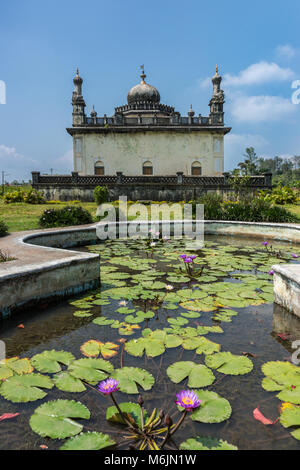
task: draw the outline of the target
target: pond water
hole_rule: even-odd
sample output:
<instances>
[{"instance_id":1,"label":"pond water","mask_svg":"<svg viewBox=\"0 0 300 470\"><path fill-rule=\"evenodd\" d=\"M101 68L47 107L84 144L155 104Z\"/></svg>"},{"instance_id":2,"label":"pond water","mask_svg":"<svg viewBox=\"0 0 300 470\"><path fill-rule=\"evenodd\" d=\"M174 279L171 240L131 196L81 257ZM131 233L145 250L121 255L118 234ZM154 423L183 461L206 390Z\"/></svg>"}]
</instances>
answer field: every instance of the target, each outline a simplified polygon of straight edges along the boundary
<instances>
[{"instance_id":1,"label":"pond water","mask_svg":"<svg viewBox=\"0 0 300 470\"><path fill-rule=\"evenodd\" d=\"M204 248L197 251L197 258L191 263L184 263L178 256L187 253L184 240L157 241L153 247L145 241L116 241L88 247L91 251L101 253L101 288L55 306L40 305L40 309L24 313L2 322L0 330L0 339L5 342L7 357L30 358L36 371L55 380L56 374L44 372L41 359L31 359L36 355L48 350L69 351L77 359L89 356L101 358L103 354L117 372L128 367L144 369L153 377L147 384L145 392L139 385L148 412L161 407L176 420L180 415L175 404L176 393L187 388L187 379L174 384L174 369L167 369L174 363L187 361L208 366L214 376L209 385L193 389L214 392L226 400L226 410L207 420L217 422L200 422L187 417L178 433L173 436L177 446L190 437L205 436L224 440L242 449L289 449L300 450L300 444L280 422L267 427L253 418L253 410L258 407L263 414L273 420L279 418L281 401L276 396L277 392L263 390L262 380L265 376L260 367L268 361L291 361L292 341L300 338L300 320L273 304L271 266L278 263L299 262L292 254L300 254L298 248L289 244L274 243L265 247L258 240L206 236ZM75 400L84 404L91 412L91 419L79 419L84 431L104 432L117 442L123 441L123 430L119 425L106 421L105 412L111 401L85 382L79 381L85 390L77 392L59 390L59 381L50 389L44 389L46 396L35 401L14 403L1 395L11 398L15 391L2 392L3 384L10 381L10 376L0 387L0 416L5 413L21 413L13 419L0 421L0 449L39 449L42 444L51 449L59 449L65 441L41 436L30 428L29 420L35 409L48 401L60 399ZM227 351L240 357L249 359L247 363L238 359L237 367L230 363L223 374L209 359L219 352ZM120 391L115 394L119 402L137 401L137 395ZM128 369L129 380L135 379L135 371ZM186 273L187 265L192 266L190 276ZM60 364L65 372L69 366ZM106 348L96 342L107 343ZM129 385L124 382L123 391Z\"/></svg>"}]
</instances>

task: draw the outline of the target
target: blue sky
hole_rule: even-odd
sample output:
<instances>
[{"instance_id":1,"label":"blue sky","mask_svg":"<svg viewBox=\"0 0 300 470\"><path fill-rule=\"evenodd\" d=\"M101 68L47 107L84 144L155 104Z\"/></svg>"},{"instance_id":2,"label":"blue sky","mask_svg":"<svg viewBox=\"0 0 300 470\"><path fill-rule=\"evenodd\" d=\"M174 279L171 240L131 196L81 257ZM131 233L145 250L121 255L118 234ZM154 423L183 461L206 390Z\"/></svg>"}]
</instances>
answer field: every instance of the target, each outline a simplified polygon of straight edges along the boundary
<instances>
[{"instance_id":1,"label":"blue sky","mask_svg":"<svg viewBox=\"0 0 300 470\"><path fill-rule=\"evenodd\" d=\"M226 124L232 126L232 132L226 137L225 152L225 167L230 169L243 159L244 147L252 145L260 156L291 156L300 153L299 119L300 106L291 102L293 80L300 79L300 48L299 25L300 3L295 0L281 2L254 0L250 2L215 0L211 2L196 0L185 2L177 0L155 0L144 2L140 0L90 0L86 2L75 0L25 0L12 0L1 5L0 56L0 80L6 83L6 104L0 104L0 169L8 173L7 180L30 178L32 170L67 173L72 170L72 141L64 129L71 125L73 79L77 65L84 80L83 91L89 113L94 103L99 115L112 115L115 106L125 104L128 90L139 81L139 65L144 63L148 82L159 89L162 102L173 106L185 116L191 103L196 113L208 114L208 104L211 94L211 84L208 78L214 75L216 62L224 78L222 85L226 95L225 113Z\"/></svg>"}]
</instances>

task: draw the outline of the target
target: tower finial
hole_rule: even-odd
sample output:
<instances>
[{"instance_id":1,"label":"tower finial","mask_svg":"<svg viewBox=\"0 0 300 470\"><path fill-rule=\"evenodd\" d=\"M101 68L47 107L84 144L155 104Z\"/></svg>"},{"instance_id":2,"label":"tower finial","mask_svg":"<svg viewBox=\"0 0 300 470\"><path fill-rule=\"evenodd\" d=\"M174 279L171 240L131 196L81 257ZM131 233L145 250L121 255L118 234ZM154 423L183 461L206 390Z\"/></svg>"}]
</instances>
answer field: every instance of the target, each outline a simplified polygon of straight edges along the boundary
<instances>
[{"instance_id":1,"label":"tower finial","mask_svg":"<svg viewBox=\"0 0 300 470\"><path fill-rule=\"evenodd\" d=\"M142 72L140 76L142 80L141 84L142 82L144 85L145 81L146 75L144 71L144 65L141 65L140 67Z\"/></svg>"},{"instance_id":2,"label":"tower finial","mask_svg":"<svg viewBox=\"0 0 300 470\"><path fill-rule=\"evenodd\" d=\"M216 74L218 74L218 65L216 65Z\"/></svg>"},{"instance_id":3,"label":"tower finial","mask_svg":"<svg viewBox=\"0 0 300 470\"><path fill-rule=\"evenodd\" d=\"M76 72L76 76L79 77L79 69L77 66Z\"/></svg>"}]
</instances>

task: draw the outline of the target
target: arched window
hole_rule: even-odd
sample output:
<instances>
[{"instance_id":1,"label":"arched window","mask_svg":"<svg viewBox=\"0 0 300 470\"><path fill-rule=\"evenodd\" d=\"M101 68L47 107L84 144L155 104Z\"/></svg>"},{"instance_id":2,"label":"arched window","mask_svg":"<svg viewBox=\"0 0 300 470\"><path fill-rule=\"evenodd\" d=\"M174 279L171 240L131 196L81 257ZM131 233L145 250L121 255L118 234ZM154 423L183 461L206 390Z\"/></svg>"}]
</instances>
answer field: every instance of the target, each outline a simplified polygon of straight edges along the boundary
<instances>
[{"instance_id":1,"label":"arched window","mask_svg":"<svg viewBox=\"0 0 300 470\"><path fill-rule=\"evenodd\" d=\"M101 161L97 161L96 163L95 161L94 170L94 174L97 175L103 175L105 174L104 169L104 163Z\"/></svg>"},{"instance_id":2,"label":"arched window","mask_svg":"<svg viewBox=\"0 0 300 470\"><path fill-rule=\"evenodd\" d=\"M202 170L201 163L197 161L196 161L192 163L191 170L191 174L195 176L198 176L202 174Z\"/></svg>"},{"instance_id":3,"label":"arched window","mask_svg":"<svg viewBox=\"0 0 300 470\"><path fill-rule=\"evenodd\" d=\"M150 161L146 161L145 163L144 161L143 168L143 175L153 175L153 167L151 162Z\"/></svg>"}]
</instances>

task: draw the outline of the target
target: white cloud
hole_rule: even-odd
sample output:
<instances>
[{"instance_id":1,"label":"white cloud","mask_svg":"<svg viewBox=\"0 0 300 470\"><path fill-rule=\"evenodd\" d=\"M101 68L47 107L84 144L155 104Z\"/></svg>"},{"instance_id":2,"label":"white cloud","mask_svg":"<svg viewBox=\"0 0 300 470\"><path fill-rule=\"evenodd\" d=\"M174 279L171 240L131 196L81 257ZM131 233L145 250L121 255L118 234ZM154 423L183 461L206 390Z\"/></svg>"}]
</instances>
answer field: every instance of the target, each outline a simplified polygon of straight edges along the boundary
<instances>
[{"instance_id":1,"label":"white cloud","mask_svg":"<svg viewBox=\"0 0 300 470\"><path fill-rule=\"evenodd\" d=\"M274 62L270 63L265 61L262 61L251 65L247 68L243 70L237 75L225 74L224 79L224 86L234 86L253 85L257 85L265 83L274 82L280 82L288 80L294 78L294 73L291 69L287 68L283 68Z\"/></svg>"},{"instance_id":2,"label":"white cloud","mask_svg":"<svg viewBox=\"0 0 300 470\"><path fill-rule=\"evenodd\" d=\"M234 119L239 122L254 122L256 123L268 121L275 121L280 120L295 111L297 107L292 104L290 99L277 96L266 96L268 95L250 96L238 95L233 99L231 107L231 112Z\"/></svg>"},{"instance_id":3,"label":"white cloud","mask_svg":"<svg viewBox=\"0 0 300 470\"><path fill-rule=\"evenodd\" d=\"M225 168L226 170L230 170L236 167L238 163L244 160L244 155L246 147L254 147L258 155L261 151L265 151L266 147L268 148L269 142L262 136L258 134L237 134L231 133L225 136L225 148L224 152Z\"/></svg>"},{"instance_id":4,"label":"white cloud","mask_svg":"<svg viewBox=\"0 0 300 470\"><path fill-rule=\"evenodd\" d=\"M5 180L11 181L15 179L25 179L27 180L31 178L31 172L38 167L39 163L35 160L31 158L25 156L17 151L15 147L10 147L0 143L0 163L2 170L6 172Z\"/></svg>"},{"instance_id":5,"label":"white cloud","mask_svg":"<svg viewBox=\"0 0 300 470\"><path fill-rule=\"evenodd\" d=\"M297 52L297 50L290 45L288 44L284 45L281 45L276 48L276 54L280 57L289 59L295 56Z\"/></svg>"}]
</instances>

